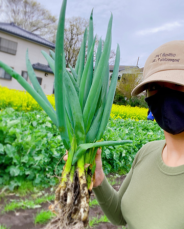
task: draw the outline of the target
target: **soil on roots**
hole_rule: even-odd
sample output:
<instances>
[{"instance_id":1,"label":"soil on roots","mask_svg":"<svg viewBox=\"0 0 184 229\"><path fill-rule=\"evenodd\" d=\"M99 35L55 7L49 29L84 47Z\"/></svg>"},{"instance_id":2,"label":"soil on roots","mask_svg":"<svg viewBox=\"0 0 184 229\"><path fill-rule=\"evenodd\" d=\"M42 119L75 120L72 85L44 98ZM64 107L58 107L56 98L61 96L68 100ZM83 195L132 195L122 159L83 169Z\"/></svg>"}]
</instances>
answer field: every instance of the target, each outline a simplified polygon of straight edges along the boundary
<instances>
[{"instance_id":1,"label":"soil on roots","mask_svg":"<svg viewBox=\"0 0 184 229\"><path fill-rule=\"evenodd\" d=\"M85 176L80 178L77 172L77 170L74 175L74 179L73 183L69 183L69 181L67 181L65 190L64 191L59 189L58 188L56 192L57 200L58 201L53 210L57 212L58 216L47 225L46 229L77 229L81 229L87 226L88 224L89 206L89 196L87 188ZM86 219L82 221L82 216L83 212L87 215ZM58 197L58 192L62 193L61 194L60 199Z\"/></svg>"}]
</instances>

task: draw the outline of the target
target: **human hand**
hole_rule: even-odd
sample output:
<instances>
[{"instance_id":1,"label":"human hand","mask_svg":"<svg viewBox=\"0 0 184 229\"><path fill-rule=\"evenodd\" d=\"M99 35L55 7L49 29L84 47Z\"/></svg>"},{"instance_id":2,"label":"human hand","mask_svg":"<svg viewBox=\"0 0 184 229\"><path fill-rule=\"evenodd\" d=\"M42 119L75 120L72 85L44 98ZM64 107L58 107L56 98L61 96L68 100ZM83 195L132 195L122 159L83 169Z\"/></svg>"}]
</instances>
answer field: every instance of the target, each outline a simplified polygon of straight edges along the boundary
<instances>
[{"instance_id":1,"label":"human hand","mask_svg":"<svg viewBox=\"0 0 184 229\"><path fill-rule=\"evenodd\" d=\"M105 176L103 171L102 166L101 154L102 150L99 148L98 148L95 159L96 164L95 175L95 180L93 186L94 187L95 187L99 186L102 182ZM66 153L63 158L66 162L68 158L68 151L66 151Z\"/></svg>"},{"instance_id":2,"label":"human hand","mask_svg":"<svg viewBox=\"0 0 184 229\"><path fill-rule=\"evenodd\" d=\"M94 187L95 187L99 186L102 182L105 176L102 168L102 163L101 154L102 150L99 148L98 148L95 159L96 164L95 175L95 180L93 186Z\"/></svg>"}]
</instances>

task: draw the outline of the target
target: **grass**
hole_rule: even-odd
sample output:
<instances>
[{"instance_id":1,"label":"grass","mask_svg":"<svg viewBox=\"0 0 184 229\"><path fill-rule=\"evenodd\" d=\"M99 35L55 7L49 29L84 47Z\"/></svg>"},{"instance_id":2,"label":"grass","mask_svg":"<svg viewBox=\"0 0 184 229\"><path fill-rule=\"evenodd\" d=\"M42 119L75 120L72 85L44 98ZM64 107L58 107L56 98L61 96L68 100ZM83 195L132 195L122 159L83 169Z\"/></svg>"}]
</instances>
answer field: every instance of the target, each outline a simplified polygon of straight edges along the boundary
<instances>
[{"instance_id":1,"label":"grass","mask_svg":"<svg viewBox=\"0 0 184 229\"><path fill-rule=\"evenodd\" d=\"M96 199L94 199L89 202L89 206L92 207L100 204L98 202Z\"/></svg>"},{"instance_id":2,"label":"grass","mask_svg":"<svg viewBox=\"0 0 184 229\"><path fill-rule=\"evenodd\" d=\"M122 175L118 174L112 174L114 175L109 175L111 176L107 177L108 182L112 185L116 185L114 184L119 185L121 184L121 181L117 179Z\"/></svg>"},{"instance_id":3,"label":"grass","mask_svg":"<svg viewBox=\"0 0 184 229\"><path fill-rule=\"evenodd\" d=\"M24 196L31 193L35 193L44 189L43 187L39 186L34 186L32 182L30 181L21 181L21 185L14 190L15 193L21 195L19 196Z\"/></svg>"},{"instance_id":4,"label":"grass","mask_svg":"<svg viewBox=\"0 0 184 229\"><path fill-rule=\"evenodd\" d=\"M55 199L55 195L47 195L49 196L40 197L36 199L35 199L34 203L35 201L35 204L41 204L46 202L53 201Z\"/></svg>"},{"instance_id":5,"label":"grass","mask_svg":"<svg viewBox=\"0 0 184 229\"><path fill-rule=\"evenodd\" d=\"M22 181L20 186L15 190L15 192L22 196L24 196L30 193L30 192L34 192L35 191L35 187L33 186L32 182L28 181Z\"/></svg>"},{"instance_id":6,"label":"grass","mask_svg":"<svg viewBox=\"0 0 184 229\"><path fill-rule=\"evenodd\" d=\"M50 211L43 211L43 210L35 216L35 221L34 219L35 224L44 224L51 220L51 218L52 218L56 215Z\"/></svg>"},{"instance_id":7,"label":"grass","mask_svg":"<svg viewBox=\"0 0 184 229\"><path fill-rule=\"evenodd\" d=\"M5 226L0 224L0 229L9 229L9 228Z\"/></svg>"},{"instance_id":8,"label":"grass","mask_svg":"<svg viewBox=\"0 0 184 229\"><path fill-rule=\"evenodd\" d=\"M15 187L13 191L10 188L9 190L10 182L7 182L5 185L1 186L0 184L0 198L2 198L5 193L12 193L12 192L17 195L20 196L25 196L31 193L36 193L44 189L43 187L39 186L34 186L32 182L30 181L22 181L21 180L20 185L21 186Z\"/></svg>"},{"instance_id":9,"label":"grass","mask_svg":"<svg viewBox=\"0 0 184 229\"><path fill-rule=\"evenodd\" d=\"M25 200L17 201L13 201L5 205L3 212L7 212L16 210L17 209L28 209L32 208L33 209L41 207L40 203L41 204L49 201L53 201L55 199L55 195L47 195L47 196L36 198L38 199L32 200Z\"/></svg>"},{"instance_id":10,"label":"grass","mask_svg":"<svg viewBox=\"0 0 184 229\"><path fill-rule=\"evenodd\" d=\"M110 222L106 216L104 215L99 218L97 215L97 217L93 217L90 221L89 219L89 226L91 227L95 227L93 226L102 222Z\"/></svg>"},{"instance_id":11,"label":"grass","mask_svg":"<svg viewBox=\"0 0 184 229\"><path fill-rule=\"evenodd\" d=\"M93 217L90 221L89 219L89 227L92 228L98 224L101 223L106 222L110 222L106 216L104 215L99 218L97 215L97 217ZM127 228L123 226L121 227L122 226L118 227L118 229L122 229L120 228L125 229Z\"/></svg>"},{"instance_id":12,"label":"grass","mask_svg":"<svg viewBox=\"0 0 184 229\"><path fill-rule=\"evenodd\" d=\"M20 201L13 201L8 204L5 205L3 212L7 212L16 210L17 209L23 209L38 208L42 206L38 205L37 205L33 202L35 201L29 200L24 200Z\"/></svg>"},{"instance_id":13,"label":"grass","mask_svg":"<svg viewBox=\"0 0 184 229\"><path fill-rule=\"evenodd\" d=\"M6 195L4 194L6 193L0 193L0 202L2 198L3 199L4 199Z\"/></svg>"}]
</instances>

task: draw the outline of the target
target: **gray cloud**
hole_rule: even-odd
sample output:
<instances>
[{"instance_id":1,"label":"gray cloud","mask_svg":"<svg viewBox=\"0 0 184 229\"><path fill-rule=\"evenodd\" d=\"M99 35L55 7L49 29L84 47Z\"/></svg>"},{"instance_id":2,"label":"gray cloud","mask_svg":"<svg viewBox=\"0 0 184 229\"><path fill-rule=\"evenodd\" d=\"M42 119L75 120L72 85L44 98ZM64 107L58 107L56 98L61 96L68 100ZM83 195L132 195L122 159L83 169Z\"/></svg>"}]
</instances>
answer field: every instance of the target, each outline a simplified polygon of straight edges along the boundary
<instances>
[{"instance_id":1,"label":"gray cloud","mask_svg":"<svg viewBox=\"0 0 184 229\"><path fill-rule=\"evenodd\" d=\"M90 15L92 8L94 8L94 17L95 33L104 40L105 38L108 22L112 11L113 15L112 44L112 48L115 50L118 42L121 50L121 64L128 65L136 65L138 56L140 57L139 66L143 67L148 56L158 47L164 43L173 40L181 40L184 38L183 29L183 18L184 0L179 0L175 1L171 0L138 0L127 0L129 1L121 0L68 0L67 6L66 17L80 16L88 19ZM59 17L62 0L37 0L55 15Z\"/></svg>"},{"instance_id":2,"label":"gray cloud","mask_svg":"<svg viewBox=\"0 0 184 229\"><path fill-rule=\"evenodd\" d=\"M167 23L157 27L147 29L138 31L136 34L138 35L145 36L143 35L148 35L161 32L162 31L171 31L175 29L177 29L177 28L182 26L182 24L178 22L173 22L171 23Z\"/></svg>"}]
</instances>

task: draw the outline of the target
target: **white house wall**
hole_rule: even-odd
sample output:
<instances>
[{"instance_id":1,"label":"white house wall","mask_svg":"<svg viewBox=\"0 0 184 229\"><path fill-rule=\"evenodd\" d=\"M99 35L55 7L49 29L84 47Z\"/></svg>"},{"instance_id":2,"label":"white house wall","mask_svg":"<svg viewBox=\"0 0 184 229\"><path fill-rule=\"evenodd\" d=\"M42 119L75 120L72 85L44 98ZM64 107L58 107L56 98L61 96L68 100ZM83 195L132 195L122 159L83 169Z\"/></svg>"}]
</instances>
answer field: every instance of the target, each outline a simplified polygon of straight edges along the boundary
<instances>
[{"instance_id":1,"label":"white house wall","mask_svg":"<svg viewBox=\"0 0 184 229\"><path fill-rule=\"evenodd\" d=\"M23 71L27 71L26 64L26 51L28 48L29 54L29 58L32 64L39 63L47 65L48 64L46 60L43 56L41 52L41 50L43 50L48 53L49 53L49 48L46 47L39 44L16 37L15 36L0 32L0 37L13 41L17 42L18 43L17 47L17 51L16 55L13 55L6 53L0 51L0 60L11 67L13 67L15 71L21 75L22 70ZM40 71L35 71L35 72L37 76L42 78L42 84L41 86L45 94L52 94L53 92L54 75L49 73L48 72L48 76L45 76L45 73ZM0 85L3 86L7 87L11 89L24 90L20 84L13 78L11 79L13 80L0 79Z\"/></svg>"},{"instance_id":2,"label":"white house wall","mask_svg":"<svg viewBox=\"0 0 184 229\"><path fill-rule=\"evenodd\" d=\"M53 90L54 78L53 74L47 73L48 74L46 77L44 72L35 70L35 72L36 76L42 78L42 84L41 86L43 90L46 95L50 95L53 94Z\"/></svg>"}]
</instances>

